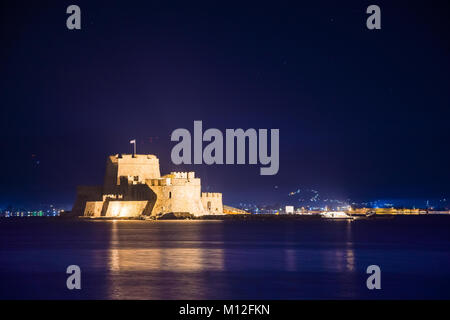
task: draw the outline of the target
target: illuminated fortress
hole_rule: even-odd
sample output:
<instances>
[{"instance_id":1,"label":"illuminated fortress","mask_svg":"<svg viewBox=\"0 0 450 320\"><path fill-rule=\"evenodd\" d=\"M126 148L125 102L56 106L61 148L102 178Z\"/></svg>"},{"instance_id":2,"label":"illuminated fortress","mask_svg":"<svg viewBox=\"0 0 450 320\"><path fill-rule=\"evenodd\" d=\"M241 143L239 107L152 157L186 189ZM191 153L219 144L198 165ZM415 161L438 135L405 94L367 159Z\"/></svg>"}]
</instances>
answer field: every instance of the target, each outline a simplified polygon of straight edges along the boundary
<instances>
[{"instance_id":1,"label":"illuminated fortress","mask_svg":"<svg viewBox=\"0 0 450 320\"><path fill-rule=\"evenodd\" d=\"M159 159L154 155L144 155L118 154L108 157L104 182L102 186L78 186L77 191L77 197L72 211L75 215L95 217L137 217L142 215L151 216L159 216L167 213L182 214L189 213L196 216L207 215L215 215L224 213L221 193L201 193L201 180L195 177L195 172L172 172L164 176L160 176Z\"/></svg>"}]
</instances>

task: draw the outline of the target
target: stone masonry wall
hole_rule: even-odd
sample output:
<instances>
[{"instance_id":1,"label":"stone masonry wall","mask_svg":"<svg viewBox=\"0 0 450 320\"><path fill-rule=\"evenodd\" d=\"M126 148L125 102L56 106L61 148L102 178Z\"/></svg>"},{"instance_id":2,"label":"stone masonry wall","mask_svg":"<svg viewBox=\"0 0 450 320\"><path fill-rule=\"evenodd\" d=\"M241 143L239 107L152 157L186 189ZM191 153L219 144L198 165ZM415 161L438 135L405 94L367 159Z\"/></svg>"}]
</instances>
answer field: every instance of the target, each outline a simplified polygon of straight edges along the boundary
<instances>
[{"instance_id":1,"label":"stone masonry wall","mask_svg":"<svg viewBox=\"0 0 450 320\"><path fill-rule=\"evenodd\" d=\"M207 213L208 214L212 214L216 215L223 214L223 210L222 193L207 193L203 192L201 195L201 199L203 206Z\"/></svg>"}]
</instances>

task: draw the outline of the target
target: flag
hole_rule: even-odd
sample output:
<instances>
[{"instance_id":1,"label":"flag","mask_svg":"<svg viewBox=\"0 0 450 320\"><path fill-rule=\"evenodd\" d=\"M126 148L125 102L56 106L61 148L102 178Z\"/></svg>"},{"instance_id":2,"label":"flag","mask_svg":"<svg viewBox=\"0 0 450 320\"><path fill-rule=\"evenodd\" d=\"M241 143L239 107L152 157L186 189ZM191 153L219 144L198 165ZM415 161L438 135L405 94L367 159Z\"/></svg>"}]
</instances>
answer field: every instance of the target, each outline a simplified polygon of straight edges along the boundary
<instances>
[{"instance_id":1,"label":"flag","mask_svg":"<svg viewBox=\"0 0 450 320\"><path fill-rule=\"evenodd\" d=\"M136 140L134 139L132 140L130 140L130 144L135 144L136 142Z\"/></svg>"}]
</instances>

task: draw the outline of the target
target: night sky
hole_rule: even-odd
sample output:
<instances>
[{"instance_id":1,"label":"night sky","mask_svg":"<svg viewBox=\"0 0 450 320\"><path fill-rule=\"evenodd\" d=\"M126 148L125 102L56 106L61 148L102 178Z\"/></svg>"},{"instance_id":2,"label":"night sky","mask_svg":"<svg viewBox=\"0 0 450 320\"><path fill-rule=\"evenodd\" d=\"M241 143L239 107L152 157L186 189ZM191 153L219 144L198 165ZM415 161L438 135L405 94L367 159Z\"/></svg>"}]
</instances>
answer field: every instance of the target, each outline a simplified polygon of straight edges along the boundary
<instances>
[{"instance_id":1,"label":"night sky","mask_svg":"<svg viewBox=\"0 0 450 320\"><path fill-rule=\"evenodd\" d=\"M278 1L265 2L193 1L1 1L1 109L0 206L51 203L71 205L75 197L76 185L100 184L103 180L106 156L111 154L132 152L129 140L136 139L138 152L155 154L160 158L161 172L191 170L201 177L204 191L224 192L224 203L234 205L240 202L271 203L297 188L313 188L330 197L346 199L409 198L438 198L450 196L449 108L450 104L450 5L447 1L294 1L289 4ZM170 141L170 133L178 127L193 131L193 120L203 120L203 128L257 128L280 128L280 170L276 176L259 176L260 165L175 166L170 159L170 152L175 143ZM382 29L373 31L366 29L366 7L372 4L381 6ZM66 27L66 7L72 4L80 5L82 30L69 31Z\"/></svg>"}]
</instances>

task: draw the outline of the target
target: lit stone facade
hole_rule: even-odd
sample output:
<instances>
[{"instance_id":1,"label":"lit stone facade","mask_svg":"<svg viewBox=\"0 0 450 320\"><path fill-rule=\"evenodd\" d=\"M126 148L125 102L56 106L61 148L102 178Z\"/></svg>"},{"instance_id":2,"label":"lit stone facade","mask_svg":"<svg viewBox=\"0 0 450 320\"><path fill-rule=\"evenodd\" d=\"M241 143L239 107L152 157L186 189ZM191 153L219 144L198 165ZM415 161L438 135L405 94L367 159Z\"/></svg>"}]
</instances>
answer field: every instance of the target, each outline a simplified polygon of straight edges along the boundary
<instances>
[{"instance_id":1,"label":"lit stone facade","mask_svg":"<svg viewBox=\"0 0 450 320\"><path fill-rule=\"evenodd\" d=\"M77 190L77 197L72 211L75 215L97 217L136 217L144 215L151 216L156 216L168 213L180 214L188 213L198 216L202 215L223 214L222 193L201 193L201 180L195 177L195 172L172 172L168 175L160 176L159 159L153 155L135 155L125 154L111 156L107 158L106 172L103 186L80 186Z\"/></svg>"}]
</instances>

